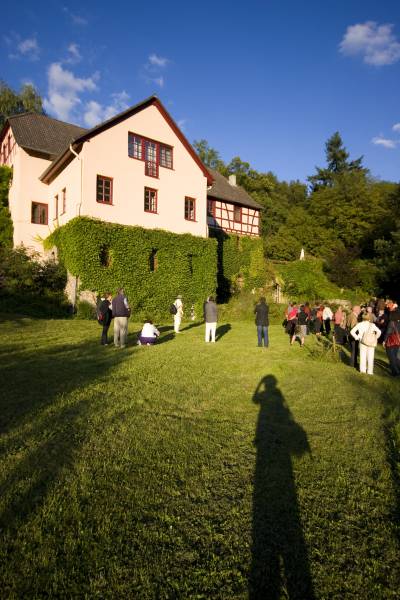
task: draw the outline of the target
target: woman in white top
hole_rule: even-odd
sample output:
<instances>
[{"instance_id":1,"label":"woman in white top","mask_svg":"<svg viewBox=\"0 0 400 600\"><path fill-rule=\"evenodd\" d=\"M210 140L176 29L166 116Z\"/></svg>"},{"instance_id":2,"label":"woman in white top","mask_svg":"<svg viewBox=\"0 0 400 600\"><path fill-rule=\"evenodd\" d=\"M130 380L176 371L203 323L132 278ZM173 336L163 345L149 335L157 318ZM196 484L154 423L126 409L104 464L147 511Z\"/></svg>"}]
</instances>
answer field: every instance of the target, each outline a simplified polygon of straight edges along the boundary
<instances>
[{"instance_id":1,"label":"woman in white top","mask_svg":"<svg viewBox=\"0 0 400 600\"><path fill-rule=\"evenodd\" d=\"M363 373L373 374L374 354L377 341L381 334L380 329L373 323L369 321L369 316L366 312L363 316L363 321L357 324L351 329L350 334L352 337L360 342L359 346L360 360L360 372Z\"/></svg>"},{"instance_id":2,"label":"woman in white top","mask_svg":"<svg viewBox=\"0 0 400 600\"><path fill-rule=\"evenodd\" d=\"M143 326L139 339L138 344L141 345L153 345L158 337L159 337L160 333L150 320L146 320Z\"/></svg>"}]
</instances>

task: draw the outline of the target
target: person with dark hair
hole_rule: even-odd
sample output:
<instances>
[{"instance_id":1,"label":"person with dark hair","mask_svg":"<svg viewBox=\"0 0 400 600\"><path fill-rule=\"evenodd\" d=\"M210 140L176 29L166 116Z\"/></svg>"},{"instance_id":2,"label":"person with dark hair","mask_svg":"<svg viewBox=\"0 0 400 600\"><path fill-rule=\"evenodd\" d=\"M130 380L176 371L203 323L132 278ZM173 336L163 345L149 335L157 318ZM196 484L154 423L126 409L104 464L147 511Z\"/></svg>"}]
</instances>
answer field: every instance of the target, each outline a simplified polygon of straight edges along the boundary
<instances>
[{"instance_id":1,"label":"person with dark hair","mask_svg":"<svg viewBox=\"0 0 400 600\"><path fill-rule=\"evenodd\" d=\"M391 371L393 376L400 376L400 311L397 309L390 312L388 325L384 335L383 343L389 360Z\"/></svg>"},{"instance_id":2,"label":"person with dark hair","mask_svg":"<svg viewBox=\"0 0 400 600\"><path fill-rule=\"evenodd\" d=\"M293 334L291 340L290 344L293 345L297 337L299 337L301 346L304 347L305 338L307 334L307 325L308 317L304 309L304 305L301 305L299 311L297 315L297 323Z\"/></svg>"},{"instance_id":3,"label":"person with dark hair","mask_svg":"<svg viewBox=\"0 0 400 600\"><path fill-rule=\"evenodd\" d=\"M116 295L112 301L112 314L114 321L114 343L115 347L125 348L127 339L128 329L128 319L130 315L130 307L123 288L119 288Z\"/></svg>"},{"instance_id":4,"label":"person with dark hair","mask_svg":"<svg viewBox=\"0 0 400 600\"><path fill-rule=\"evenodd\" d=\"M207 300L204 305L205 334L205 342L208 343L211 336L211 342L215 343L216 332L218 312L217 306L213 296L209 296Z\"/></svg>"},{"instance_id":5,"label":"person with dark hair","mask_svg":"<svg viewBox=\"0 0 400 600\"><path fill-rule=\"evenodd\" d=\"M346 322L346 326L348 334L350 334L350 332L355 326L359 321L359 316L362 308L358 305L354 305L350 313L347 317ZM359 341L353 337L354 336L349 335L349 340L351 352L350 365L356 369L358 369L358 359Z\"/></svg>"},{"instance_id":6,"label":"person with dark hair","mask_svg":"<svg viewBox=\"0 0 400 600\"><path fill-rule=\"evenodd\" d=\"M140 337L139 335L138 345L145 345L149 346L155 344L157 338L159 337L160 333L151 320L147 319L144 323L141 332Z\"/></svg>"},{"instance_id":7,"label":"person with dark hair","mask_svg":"<svg viewBox=\"0 0 400 600\"><path fill-rule=\"evenodd\" d=\"M261 348L263 344L262 340L264 339L264 347L268 347L269 345L268 326L269 328L269 308L266 302L266 297L261 297L259 301L256 305L254 311L256 316L255 321L257 327L258 345Z\"/></svg>"},{"instance_id":8,"label":"person with dark hair","mask_svg":"<svg viewBox=\"0 0 400 600\"><path fill-rule=\"evenodd\" d=\"M112 319L111 303L112 299L112 295L110 292L106 292L102 298L97 310L98 321L102 326L101 345L108 345L108 332Z\"/></svg>"}]
</instances>

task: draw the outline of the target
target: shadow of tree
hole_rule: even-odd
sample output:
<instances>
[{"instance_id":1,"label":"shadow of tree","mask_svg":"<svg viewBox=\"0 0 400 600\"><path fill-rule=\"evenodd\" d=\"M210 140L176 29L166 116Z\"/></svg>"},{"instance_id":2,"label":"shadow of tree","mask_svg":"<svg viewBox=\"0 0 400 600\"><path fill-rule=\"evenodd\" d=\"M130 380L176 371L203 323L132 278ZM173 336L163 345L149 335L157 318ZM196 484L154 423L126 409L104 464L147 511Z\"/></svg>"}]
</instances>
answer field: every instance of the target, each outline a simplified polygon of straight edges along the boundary
<instances>
[{"instance_id":1,"label":"shadow of tree","mask_svg":"<svg viewBox=\"0 0 400 600\"><path fill-rule=\"evenodd\" d=\"M0 443L0 456L3 466L1 473L5 474L0 482L1 507L0 514L0 527L5 530L15 529L43 503L51 487L56 484L62 473L72 467L75 455L84 441L92 400L86 393L84 401L79 394L79 388L100 382L116 366L131 357L129 353L111 348L100 347L96 342L85 342L81 344L50 346L40 351L34 350L22 352L23 362L11 358L2 360L0 366L0 377L13 383L1 397L0 404L2 439Z\"/></svg>"},{"instance_id":2,"label":"shadow of tree","mask_svg":"<svg viewBox=\"0 0 400 600\"><path fill-rule=\"evenodd\" d=\"M281 598L313 600L314 594L309 565L307 548L304 538L301 522L291 456L299 456L310 451L306 433L294 420L274 377L268 374L260 381L253 397L253 401L260 406L255 438L255 444L257 451L253 497L252 562L249 586L249 600L277 600Z\"/></svg>"}]
</instances>

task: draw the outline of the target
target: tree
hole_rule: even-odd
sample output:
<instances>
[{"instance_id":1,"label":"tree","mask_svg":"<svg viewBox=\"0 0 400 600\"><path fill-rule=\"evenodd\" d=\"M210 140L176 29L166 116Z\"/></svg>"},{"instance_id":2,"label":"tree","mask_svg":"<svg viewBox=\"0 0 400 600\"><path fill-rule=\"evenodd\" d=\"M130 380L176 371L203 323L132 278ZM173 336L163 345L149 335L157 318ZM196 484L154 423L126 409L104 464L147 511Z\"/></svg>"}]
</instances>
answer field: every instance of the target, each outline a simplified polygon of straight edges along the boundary
<instances>
[{"instance_id":1,"label":"tree","mask_svg":"<svg viewBox=\"0 0 400 600\"><path fill-rule=\"evenodd\" d=\"M219 152L213 148L210 147L206 139L202 139L198 141L193 141L193 145L199 157L206 166L219 171L225 168L225 164L220 157Z\"/></svg>"},{"instance_id":2,"label":"tree","mask_svg":"<svg viewBox=\"0 0 400 600\"><path fill-rule=\"evenodd\" d=\"M4 81L0 81L0 129L2 128L7 118L7 117L25 112L36 112L34 113L44 114L43 106L41 97L32 84L24 84L21 88L20 92L18 93L11 89Z\"/></svg>"},{"instance_id":3,"label":"tree","mask_svg":"<svg viewBox=\"0 0 400 600\"><path fill-rule=\"evenodd\" d=\"M348 172L360 172L366 175L369 171L362 166L363 156L349 162L349 154L343 145L343 142L339 132L335 132L327 141L325 147L327 166L326 168L316 167L317 174L307 177L313 191L321 187L332 186L336 175Z\"/></svg>"},{"instance_id":4,"label":"tree","mask_svg":"<svg viewBox=\"0 0 400 600\"><path fill-rule=\"evenodd\" d=\"M0 247L8 248L12 248L13 242L13 227L8 205L8 194L10 183L12 176L12 169L7 166L3 165L0 168Z\"/></svg>"}]
</instances>

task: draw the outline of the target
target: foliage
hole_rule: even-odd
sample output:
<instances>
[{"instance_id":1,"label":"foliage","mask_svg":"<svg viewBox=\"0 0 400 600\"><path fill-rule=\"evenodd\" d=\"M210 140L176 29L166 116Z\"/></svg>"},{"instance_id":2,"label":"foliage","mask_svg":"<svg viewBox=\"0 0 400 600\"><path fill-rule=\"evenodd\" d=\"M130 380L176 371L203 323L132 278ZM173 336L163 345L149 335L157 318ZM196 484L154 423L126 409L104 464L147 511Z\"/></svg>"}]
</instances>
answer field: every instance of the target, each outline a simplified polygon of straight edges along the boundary
<instances>
[{"instance_id":1,"label":"foliage","mask_svg":"<svg viewBox=\"0 0 400 600\"><path fill-rule=\"evenodd\" d=\"M207 296L215 293L217 264L216 255L216 241L186 234L175 234L160 230L151 230L135 227L116 225L88 218L75 218L53 232L46 241L46 247L58 246L60 259L70 273L80 278L80 288L100 292L124 287L133 313L139 317L167 315L169 306L179 292L182 296L187 313L192 304L196 305L196 312L200 315L202 304ZM103 262L105 254L111 259ZM154 254L158 259L154 264Z\"/></svg>"},{"instance_id":2,"label":"foliage","mask_svg":"<svg viewBox=\"0 0 400 600\"><path fill-rule=\"evenodd\" d=\"M297 301L308 301L312 302L332 298L340 298L341 292L334 284L329 281L323 270L323 261L314 259L308 260L299 260L284 264L277 264L276 268L282 276L284 283L284 293L290 297L290 299Z\"/></svg>"},{"instance_id":3,"label":"foliage","mask_svg":"<svg viewBox=\"0 0 400 600\"><path fill-rule=\"evenodd\" d=\"M76 315L77 319L92 320L96 319L96 307L91 303L87 301L83 300L78 300L76 308Z\"/></svg>"},{"instance_id":4,"label":"foliage","mask_svg":"<svg viewBox=\"0 0 400 600\"><path fill-rule=\"evenodd\" d=\"M204 164L208 167L219 170L225 165L221 159L218 151L210 147L208 143L205 139L193 141L193 145L198 155Z\"/></svg>"},{"instance_id":5,"label":"foliage","mask_svg":"<svg viewBox=\"0 0 400 600\"><path fill-rule=\"evenodd\" d=\"M19 93L18 93L13 90L4 82L0 80L0 129L2 128L7 118L7 117L25 112L34 112L44 114L42 99L32 84L23 84Z\"/></svg>"},{"instance_id":6,"label":"foliage","mask_svg":"<svg viewBox=\"0 0 400 600\"><path fill-rule=\"evenodd\" d=\"M12 169L5 165L0 165L0 247L12 247L13 243L13 226L10 213L8 207L8 198L9 188L12 177Z\"/></svg>"}]
</instances>

